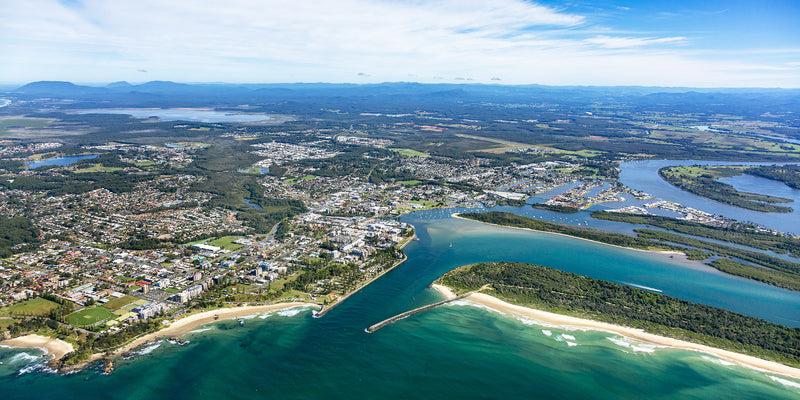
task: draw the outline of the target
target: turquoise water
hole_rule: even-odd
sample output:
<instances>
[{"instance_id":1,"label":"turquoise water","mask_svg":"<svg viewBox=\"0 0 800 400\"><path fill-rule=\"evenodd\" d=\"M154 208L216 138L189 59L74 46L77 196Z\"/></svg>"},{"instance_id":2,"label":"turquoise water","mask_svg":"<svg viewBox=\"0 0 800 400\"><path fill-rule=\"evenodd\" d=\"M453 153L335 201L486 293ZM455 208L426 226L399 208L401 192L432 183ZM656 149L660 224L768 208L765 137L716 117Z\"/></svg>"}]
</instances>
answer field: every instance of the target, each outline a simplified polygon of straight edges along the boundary
<instances>
[{"instance_id":1,"label":"turquoise water","mask_svg":"<svg viewBox=\"0 0 800 400\"><path fill-rule=\"evenodd\" d=\"M446 218L447 210L410 215L403 219L416 225L419 238L405 249L410 259L321 318L314 320L310 309L285 310L247 319L243 327L234 321L222 321L196 330L184 347L163 342L149 346L146 353L131 360L120 360L114 375L104 377L92 369L64 377L41 372L19 374L19 370L32 364L18 350L0 349L0 391L5 399L84 398L135 399L360 399L501 398L512 399L549 398L768 399L800 399L800 383L739 367L702 354L632 342L606 332L570 331L557 327L536 325L533 321L484 309L467 302L459 302L406 318L369 335L364 328L397 313L441 299L427 284L454 266L492 259L513 259L534 262L612 280L621 280L711 302L720 302L737 311L756 301L756 310L778 319L796 320L800 310L800 294L728 277L703 266L559 236L484 226L473 222Z\"/></svg>"}]
</instances>

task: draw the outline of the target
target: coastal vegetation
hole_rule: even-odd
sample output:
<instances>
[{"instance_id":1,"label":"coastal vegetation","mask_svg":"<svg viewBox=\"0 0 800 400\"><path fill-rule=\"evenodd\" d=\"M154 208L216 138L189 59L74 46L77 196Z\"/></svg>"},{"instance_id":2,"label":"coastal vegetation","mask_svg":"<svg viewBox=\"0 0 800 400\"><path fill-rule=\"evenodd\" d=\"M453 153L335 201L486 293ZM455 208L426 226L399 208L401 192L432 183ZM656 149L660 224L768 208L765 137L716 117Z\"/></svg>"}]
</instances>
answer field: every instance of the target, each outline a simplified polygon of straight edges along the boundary
<instances>
[{"instance_id":1,"label":"coastal vegetation","mask_svg":"<svg viewBox=\"0 0 800 400\"><path fill-rule=\"evenodd\" d=\"M679 244L709 251L720 257L726 257L751 263L757 265L752 265L739 262L737 268L727 268L724 272L761 281L788 289L800 291L800 264L756 251L718 244L668 232L645 229L636 229L639 238ZM712 264L713 268L724 264ZM758 278L762 276L764 280Z\"/></svg>"},{"instance_id":2,"label":"coastal vegetation","mask_svg":"<svg viewBox=\"0 0 800 400\"><path fill-rule=\"evenodd\" d=\"M576 213L580 210L578 208L574 207L553 204L539 203L531 204L533 208L562 213L571 214Z\"/></svg>"},{"instance_id":3,"label":"coastal vegetation","mask_svg":"<svg viewBox=\"0 0 800 400\"><path fill-rule=\"evenodd\" d=\"M618 233L608 232L593 228L587 227L579 227L563 224L538 220L506 212L498 212L494 211L486 213L468 213L458 214L462 217L481 222L499 225L530 229L545 232L557 233L624 247L646 250L672 250L672 247L650 240L645 240L627 235Z\"/></svg>"},{"instance_id":4,"label":"coastal vegetation","mask_svg":"<svg viewBox=\"0 0 800 400\"><path fill-rule=\"evenodd\" d=\"M800 291L800 276L766 268L758 268L750 264L725 258L719 258L707 263L707 265L726 273L766 283L771 285L790 289Z\"/></svg>"},{"instance_id":5,"label":"coastal vegetation","mask_svg":"<svg viewBox=\"0 0 800 400\"><path fill-rule=\"evenodd\" d=\"M562 234L587 239L607 244L642 250L667 250L684 252L689 260L705 260L715 256L738 260L735 264L723 262L712 262L708 264L727 273L759 281L783 288L800 291L800 264L756 251L729 246L664 231L647 229L635 229L636 237L587 227L578 227L533 219L505 212L490 212L486 213L470 213L460 214L462 217L486 223ZM634 223L640 223L649 219L639 220L633 217L622 217L618 220ZM661 222L666 226L672 226L671 221L665 220ZM654 225L660 223L658 219L653 219ZM613 216L600 214L615 220Z\"/></svg>"},{"instance_id":6,"label":"coastal vegetation","mask_svg":"<svg viewBox=\"0 0 800 400\"><path fill-rule=\"evenodd\" d=\"M756 211L765 212L776 212L787 213L792 211L791 207L778 206L773 203L789 203L793 200L767 195L738 191L731 185L718 181L718 178L742 175L742 168L697 166L678 166L676 167L664 167L659 170L659 175L665 180L676 187L694 194L703 197L725 204Z\"/></svg>"},{"instance_id":7,"label":"coastal vegetation","mask_svg":"<svg viewBox=\"0 0 800 400\"><path fill-rule=\"evenodd\" d=\"M696 222L669 217L653 215L630 214L617 212L599 211L593 211L590 216L597 219L628 223L633 224L648 225L684 234L722 241L750 247L755 249L771 251L780 254L789 254L794 257L800 257L800 239L792 237L778 235L760 230L755 225L737 222L732 223L727 226L713 226Z\"/></svg>"},{"instance_id":8,"label":"coastal vegetation","mask_svg":"<svg viewBox=\"0 0 800 400\"><path fill-rule=\"evenodd\" d=\"M800 189L800 165L774 165L772 166L764 166L745 168L744 173L751 175L779 181L794 189Z\"/></svg>"},{"instance_id":9,"label":"coastal vegetation","mask_svg":"<svg viewBox=\"0 0 800 400\"><path fill-rule=\"evenodd\" d=\"M150 332L156 331L160 327L160 323L155 320L146 320L131 324L123 328L111 335L107 334L99 335L95 335L89 334L81 336L76 349L71 353L66 354L61 360L54 360L62 366L66 366L78 364L87 361L92 354L101 353L113 350L125 344L134 338Z\"/></svg>"},{"instance_id":10,"label":"coastal vegetation","mask_svg":"<svg viewBox=\"0 0 800 400\"><path fill-rule=\"evenodd\" d=\"M800 329L787 327L756 318L709 306L689 302L658 293L531 264L504 262L474 264L458 268L440 277L437 282L452 288L457 295L477 290L511 303L542 310L642 329L651 333L703 344L769 359L795 366L800 365Z\"/></svg>"}]
</instances>

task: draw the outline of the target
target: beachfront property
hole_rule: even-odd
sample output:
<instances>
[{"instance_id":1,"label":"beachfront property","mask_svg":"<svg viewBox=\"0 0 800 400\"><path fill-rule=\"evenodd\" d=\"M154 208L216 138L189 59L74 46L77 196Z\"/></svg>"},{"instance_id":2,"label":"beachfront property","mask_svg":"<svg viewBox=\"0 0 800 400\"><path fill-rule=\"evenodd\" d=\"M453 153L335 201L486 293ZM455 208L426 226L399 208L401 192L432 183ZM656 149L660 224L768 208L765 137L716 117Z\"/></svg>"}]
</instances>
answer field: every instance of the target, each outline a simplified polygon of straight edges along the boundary
<instances>
[{"instance_id":1,"label":"beachfront property","mask_svg":"<svg viewBox=\"0 0 800 400\"><path fill-rule=\"evenodd\" d=\"M169 307L167 304L159 302L149 302L131 310L137 314L139 319L143 319L141 320L152 318L160 314L169 309Z\"/></svg>"}]
</instances>

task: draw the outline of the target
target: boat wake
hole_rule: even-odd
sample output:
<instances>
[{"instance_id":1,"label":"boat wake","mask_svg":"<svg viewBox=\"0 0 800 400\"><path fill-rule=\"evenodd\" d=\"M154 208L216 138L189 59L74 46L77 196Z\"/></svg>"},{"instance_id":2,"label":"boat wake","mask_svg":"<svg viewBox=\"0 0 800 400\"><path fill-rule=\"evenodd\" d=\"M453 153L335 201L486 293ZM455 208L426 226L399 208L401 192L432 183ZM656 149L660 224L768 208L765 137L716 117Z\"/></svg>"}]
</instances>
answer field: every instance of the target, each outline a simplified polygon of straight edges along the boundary
<instances>
[{"instance_id":1,"label":"boat wake","mask_svg":"<svg viewBox=\"0 0 800 400\"><path fill-rule=\"evenodd\" d=\"M664 292L662 290L646 286L627 282L622 282L623 284L641 289L659 293L660 293Z\"/></svg>"}]
</instances>

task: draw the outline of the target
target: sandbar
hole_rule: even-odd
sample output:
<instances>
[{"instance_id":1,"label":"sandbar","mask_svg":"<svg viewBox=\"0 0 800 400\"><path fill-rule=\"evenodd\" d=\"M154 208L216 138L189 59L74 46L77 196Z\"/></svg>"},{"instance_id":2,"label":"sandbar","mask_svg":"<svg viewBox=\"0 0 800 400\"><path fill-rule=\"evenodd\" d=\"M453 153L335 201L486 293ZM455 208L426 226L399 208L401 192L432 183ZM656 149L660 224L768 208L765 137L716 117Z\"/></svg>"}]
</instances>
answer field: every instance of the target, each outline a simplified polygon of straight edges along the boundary
<instances>
[{"instance_id":1,"label":"sandbar","mask_svg":"<svg viewBox=\"0 0 800 400\"><path fill-rule=\"evenodd\" d=\"M689 261L685 253L674 250L656 250L640 249L612 244L602 242L577 236L562 233L539 230L528 228L490 223L463 217L458 213L454 213L450 215L453 218L465 220L479 223L504 228L515 229L541 233L553 235L557 235L586 241L608 246L624 249L643 252L647 252L675 256L679 256L678 260Z\"/></svg>"},{"instance_id":2,"label":"sandbar","mask_svg":"<svg viewBox=\"0 0 800 400\"><path fill-rule=\"evenodd\" d=\"M24 348L36 348L44 350L46 355L53 355L55 360L62 358L66 354L72 352L74 349L72 344L62 340L35 334L31 334L19 337L2 341L0 345L4 346Z\"/></svg>"},{"instance_id":3,"label":"sandbar","mask_svg":"<svg viewBox=\"0 0 800 400\"><path fill-rule=\"evenodd\" d=\"M728 360L745 367L771 373L782 375L796 379L800 379L800 369L792 367L776 362L762 359L752 356L704 345L648 333L643 330L597 321L568 316L516 305L508 303L497 298L483 293L472 293L465 299L499 311L525 316L548 324L608 332L630 338L663 346L706 353L722 359ZM431 286L447 298L454 295L450 289L442 285L435 284Z\"/></svg>"}]
</instances>

